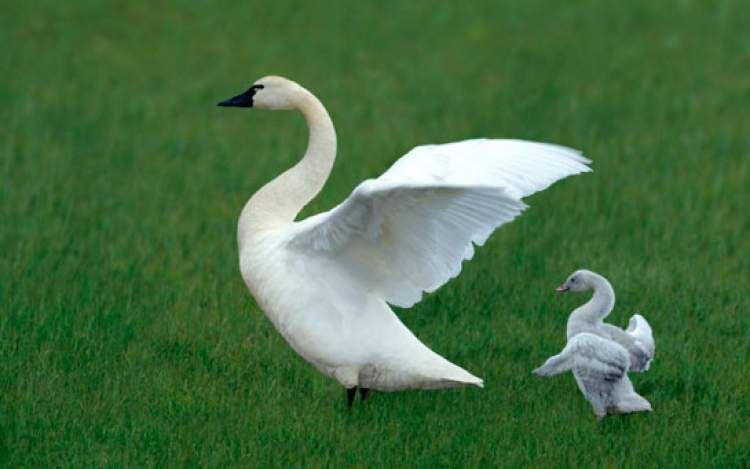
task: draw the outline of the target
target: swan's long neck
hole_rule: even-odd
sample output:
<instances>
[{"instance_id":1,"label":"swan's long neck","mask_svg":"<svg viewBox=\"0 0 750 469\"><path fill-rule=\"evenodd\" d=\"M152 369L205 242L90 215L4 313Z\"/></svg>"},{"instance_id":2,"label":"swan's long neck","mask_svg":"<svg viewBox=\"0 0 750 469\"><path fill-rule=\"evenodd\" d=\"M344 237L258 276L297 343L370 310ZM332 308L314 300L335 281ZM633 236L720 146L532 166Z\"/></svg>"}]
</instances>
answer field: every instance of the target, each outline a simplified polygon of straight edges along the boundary
<instances>
[{"instance_id":1,"label":"swan's long neck","mask_svg":"<svg viewBox=\"0 0 750 469\"><path fill-rule=\"evenodd\" d=\"M580 320L593 323L601 321L612 311L615 303L615 294L611 285L607 279L597 274L593 274L589 281L593 286L594 293L591 299L586 303L575 311L571 316L570 320Z\"/></svg>"},{"instance_id":2,"label":"swan's long neck","mask_svg":"<svg viewBox=\"0 0 750 469\"><path fill-rule=\"evenodd\" d=\"M307 148L302 159L294 166L283 173L264 186L252 196L243 209L238 224L238 243L241 250L245 241L256 231L292 223L300 210L317 195L325 183L331 171L336 155L336 134L331 118L322 103L309 91L302 89L294 107L303 114L309 129L309 138Z\"/></svg>"}]
</instances>

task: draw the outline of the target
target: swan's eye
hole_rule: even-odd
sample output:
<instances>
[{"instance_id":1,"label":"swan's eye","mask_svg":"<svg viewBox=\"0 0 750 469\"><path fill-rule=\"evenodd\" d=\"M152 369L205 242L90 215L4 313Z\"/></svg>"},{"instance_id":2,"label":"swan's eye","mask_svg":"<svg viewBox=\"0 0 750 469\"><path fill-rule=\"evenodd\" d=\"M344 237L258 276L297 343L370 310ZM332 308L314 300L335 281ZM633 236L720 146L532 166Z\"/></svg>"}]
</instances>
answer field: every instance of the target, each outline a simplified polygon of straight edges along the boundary
<instances>
[{"instance_id":1,"label":"swan's eye","mask_svg":"<svg viewBox=\"0 0 750 469\"><path fill-rule=\"evenodd\" d=\"M575 283L576 282L576 278L572 278L571 281L571 282Z\"/></svg>"}]
</instances>

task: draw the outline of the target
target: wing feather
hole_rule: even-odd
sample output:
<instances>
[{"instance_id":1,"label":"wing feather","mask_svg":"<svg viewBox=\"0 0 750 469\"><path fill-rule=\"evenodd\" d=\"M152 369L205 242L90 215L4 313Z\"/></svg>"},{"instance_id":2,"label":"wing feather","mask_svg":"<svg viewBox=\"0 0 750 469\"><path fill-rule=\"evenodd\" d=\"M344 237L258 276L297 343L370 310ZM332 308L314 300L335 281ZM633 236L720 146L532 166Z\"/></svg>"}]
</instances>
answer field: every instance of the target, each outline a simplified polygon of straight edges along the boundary
<instances>
[{"instance_id":1,"label":"wing feather","mask_svg":"<svg viewBox=\"0 0 750 469\"><path fill-rule=\"evenodd\" d=\"M363 181L343 203L331 210L294 224L289 233L289 246L335 256L337 264L364 287L379 294L386 302L407 308L421 299L423 292L432 292L460 273L462 261L469 259L474 255L473 244L482 245L499 226L512 220L528 206L520 198L543 189L559 179L590 170L586 165L589 161L573 150L553 145L511 140L471 140L462 142L417 147L400 159L378 179Z\"/></svg>"},{"instance_id":2,"label":"wing feather","mask_svg":"<svg viewBox=\"0 0 750 469\"><path fill-rule=\"evenodd\" d=\"M630 371L639 372L647 371L654 357L655 345L652 333L651 327L643 316L636 314L630 320L627 330L623 330L616 326L604 323L602 327L607 333L611 339L626 349L629 353L631 362Z\"/></svg>"}]
</instances>

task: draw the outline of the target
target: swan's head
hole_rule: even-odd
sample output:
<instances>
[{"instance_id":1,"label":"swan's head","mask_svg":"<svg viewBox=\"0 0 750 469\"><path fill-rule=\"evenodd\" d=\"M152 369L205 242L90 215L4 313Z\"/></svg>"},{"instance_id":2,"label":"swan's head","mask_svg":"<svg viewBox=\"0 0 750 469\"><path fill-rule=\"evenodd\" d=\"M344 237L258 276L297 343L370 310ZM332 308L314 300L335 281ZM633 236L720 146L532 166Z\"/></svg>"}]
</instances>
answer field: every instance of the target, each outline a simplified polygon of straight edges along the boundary
<instances>
[{"instance_id":1,"label":"swan's head","mask_svg":"<svg viewBox=\"0 0 750 469\"><path fill-rule=\"evenodd\" d=\"M557 292L564 292L569 291L578 292L587 291L595 288L595 283L598 275L590 271L582 269L583 270L578 270L571 274L564 283L557 288Z\"/></svg>"},{"instance_id":2,"label":"swan's head","mask_svg":"<svg viewBox=\"0 0 750 469\"><path fill-rule=\"evenodd\" d=\"M229 107L254 107L264 109L281 110L294 108L305 91L300 85L295 82L279 76L267 76L256 81L244 92L236 96L218 103L218 106Z\"/></svg>"}]
</instances>

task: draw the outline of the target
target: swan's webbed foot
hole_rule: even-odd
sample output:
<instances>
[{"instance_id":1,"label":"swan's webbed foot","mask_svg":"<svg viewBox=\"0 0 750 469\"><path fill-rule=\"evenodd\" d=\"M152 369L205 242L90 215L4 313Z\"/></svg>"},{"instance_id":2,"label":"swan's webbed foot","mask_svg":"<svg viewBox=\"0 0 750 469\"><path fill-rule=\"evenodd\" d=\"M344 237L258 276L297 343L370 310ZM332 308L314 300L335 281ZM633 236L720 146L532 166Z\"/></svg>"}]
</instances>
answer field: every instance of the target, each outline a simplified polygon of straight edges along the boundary
<instances>
[{"instance_id":1,"label":"swan's webbed foot","mask_svg":"<svg viewBox=\"0 0 750 469\"><path fill-rule=\"evenodd\" d=\"M369 389L370 388L366 388L360 387L359 390L361 401L364 402L367 396Z\"/></svg>"},{"instance_id":2,"label":"swan's webbed foot","mask_svg":"<svg viewBox=\"0 0 750 469\"><path fill-rule=\"evenodd\" d=\"M357 388L355 385L354 387L346 389L347 397L348 408L351 409L356 395Z\"/></svg>"}]
</instances>

